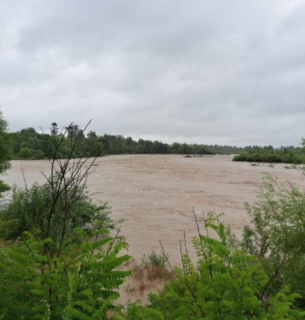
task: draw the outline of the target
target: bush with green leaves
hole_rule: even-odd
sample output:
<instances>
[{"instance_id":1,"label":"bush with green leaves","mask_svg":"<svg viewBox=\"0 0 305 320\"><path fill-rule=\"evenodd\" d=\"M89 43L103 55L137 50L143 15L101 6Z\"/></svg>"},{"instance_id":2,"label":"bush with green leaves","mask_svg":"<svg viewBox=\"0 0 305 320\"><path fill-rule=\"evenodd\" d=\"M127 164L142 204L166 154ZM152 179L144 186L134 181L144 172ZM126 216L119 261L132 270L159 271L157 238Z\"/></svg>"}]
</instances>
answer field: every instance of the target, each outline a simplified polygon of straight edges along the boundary
<instances>
[{"instance_id":1,"label":"bush with green leaves","mask_svg":"<svg viewBox=\"0 0 305 320\"><path fill-rule=\"evenodd\" d=\"M0 174L1 174L7 170L10 166L9 160L11 155L12 149L10 137L7 131L8 124L7 123L3 117L1 110L0 112ZM9 190L10 189L8 185L0 179L0 194Z\"/></svg>"},{"instance_id":2,"label":"bush with green leaves","mask_svg":"<svg viewBox=\"0 0 305 320\"><path fill-rule=\"evenodd\" d=\"M110 228L114 227L114 223L109 216L109 209L107 204L99 207L93 203L89 196L86 186L86 182L92 166L96 158L90 158L89 155L84 158L74 159L74 155L80 147L84 148L81 136L70 140L70 150L68 158L64 159L60 159L61 149L65 141L64 137L68 134L70 126L66 128L66 132L60 136L54 136L52 147L54 151L53 159L49 161L51 172L50 177L46 177L46 183L42 185L35 184L29 188L21 189L13 188L11 200L3 203L1 208L0 217L0 235L6 239L15 239L22 236L23 231L29 231L39 239L43 239L48 238L52 239L52 243L46 247L51 250L60 252L65 237L78 239L72 231L76 227L80 227L90 233L93 225L96 220L103 220L105 227ZM103 144L100 148L102 151Z\"/></svg>"},{"instance_id":3,"label":"bush with green leaves","mask_svg":"<svg viewBox=\"0 0 305 320\"><path fill-rule=\"evenodd\" d=\"M29 188L24 189L13 187L11 199L2 205L0 215L0 235L7 240L15 239L22 236L23 231L30 231L40 238L48 227L48 219L51 208L53 211L53 218L49 227L51 231L48 235L53 241L55 245L59 240L62 232L62 228L65 227L67 232L71 237L72 230L76 227L81 227L90 233L95 220L103 220L106 227L113 227L114 223L109 216L109 209L107 205L101 206L95 205L90 198L86 189L81 186L76 190L68 190L64 196L69 199L70 204L68 208L63 207L67 204L63 201L58 201L52 206L53 199L52 197L51 186L48 182L43 185L34 184ZM68 211L67 216L63 215L64 210Z\"/></svg>"},{"instance_id":4,"label":"bush with green leaves","mask_svg":"<svg viewBox=\"0 0 305 320\"><path fill-rule=\"evenodd\" d=\"M305 162L304 149L297 148L289 150L286 148L277 149L273 149L273 147L257 147L249 150L243 153L234 156L233 161L259 162L280 163L284 163L301 164Z\"/></svg>"},{"instance_id":5,"label":"bush with green leaves","mask_svg":"<svg viewBox=\"0 0 305 320\"><path fill-rule=\"evenodd\" d=\"M79 235L79 244L72 243L69 238L66 238L60 255L52 255L44 250L44 246L52 241L51 239L36 240L29 232L21 241L7 248L1 248L0 263L0 318L11 320L21 319L25 320L30 319L78 319L82 320L97 319L106 319L107 312L111 311L118 314L122 314L121 310L112 303L119 297L117 290L126 277L130 275L130 271L123 271L119 268L131 257L125 254L118 255L122 249L129 248L123 237L111 237L108 230L101 228L94 232L94 241L80 228L74 231Z\"/></svg>"},{"instance_id":6,"label":"bush with green leaves","mask_svg":"<svg viewBox=\"0 0 305 320\"><path fill-rule=\"evenodd\" d=\"M264 180L255 205L247 205L247 210L252 220L250 225L245 227L241 243L242 247L247 253L255 255L263 266L269 277L268 285L265 288L264 296L272 295L285 285L290 287L292 291L300 294L305 297L305 194L292 185L285 186L278 183L274 177L267 175ZM301 305L305 308L305 300L300 300Z\"/></svg>"},{"instance_id":7,"label":"bush with green leaves","mask_svg":"<svg viewBox=\"0 0 305 320\"><path fill-rule=\"evenodd\" d=\"M142 264L145 266L154 266L164 268L166 268L167 263L167 259L164 253L158 254L153 250L148 256L144 255L142 259Z\"/></svg>"},{"instance_id":8,"label":"bush with green leaves","mask_svg":"<svg viewBox=\"0 0 305 320\"><path fill-rule=\"evenodd\" d=\"M128 320L149 319L169 320L200 319L299 319L305 319L305 313L294 308L294 303L297 298L301 298L300 294L290 294L288 288L282 288L271 297L261 296L270 280L262 265L254 255L249 255L234 245L234 241L227 238L227 233L223 224L219 222L219 217L211 214L204 218L205 235L199 233L199 237L193 239L193 245L197 252L198 260L194 265L187 253L187 246L182 258L182 268L175 268L176 278L171 282L166 284L161 294L150 294L151 305L142 308L138 303L129 305L128 312ZM218 235L218 240L209 236L211 230Z\"/></svg>"},{"instance_id":9,"label":"bush with green leaves","mask_svg":"<svg viewBox=\"0 0 305 320\"><path fill-rule=\"evenodd\" d=\"M11 189L8 184L7 184L1 180L0 181L0 194L4 192L6 192L10 190Z\"/></svg>"}]
</instances>

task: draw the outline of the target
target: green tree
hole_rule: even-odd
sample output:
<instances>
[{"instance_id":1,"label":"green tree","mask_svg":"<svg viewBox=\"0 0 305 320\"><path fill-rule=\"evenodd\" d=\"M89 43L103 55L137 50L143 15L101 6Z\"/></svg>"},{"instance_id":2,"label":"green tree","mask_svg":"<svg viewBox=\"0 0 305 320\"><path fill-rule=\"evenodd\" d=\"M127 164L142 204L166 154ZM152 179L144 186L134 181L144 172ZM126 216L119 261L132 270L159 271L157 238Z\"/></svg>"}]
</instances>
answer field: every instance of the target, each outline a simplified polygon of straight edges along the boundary
<instances>
[{"instance_id":1,"label":"green tree","mask_svg":"<svg viewBox=\"0 0 305 320\"><path fill-rule=\"evenodd\" d=\"M59 132L59 130L58 126L56 122L53 122L51 125L50 132L51 136L55 136L54 137L58 136Z\"/></svg>"},{"instance_id":2,"label":"green tree","mask_svg":"<svg viewBox=\"0 0 305 320\"><path fill-rule=\"evenodd\" d=\"M19 151L16 156L20 159L25 160L23 159L29 160L33 160L37 159L35 157L35 151L33 149L26 147L22 147Z\"/></svg>"},{"instance_id":3,"label":"green tree","mask_svg":"<svg viewBox=\"0 0 305 320\"><path fill-rule=\"evenodd\" d=\"M305 194L290 184L287 188L277 183L276 179L268 175L265 178L256 202L254 205L247 205L247 209L251 220L251 225L245 227L241 244L243 248L247 252L256 256L263 266L269 277L268 284L261 293L262 296L272 296L281 288L286 285L290 287L292 291L305 296L305 210ZM300 302L304 308L305 304L302 299Z\"/></svg>"},{"instance_id":4,"label":"green tree","mask_svg":"<svg viewBox=\"0 0 305 320\"><path fill-rule=\"evenodd\" d=\"M66 126L67 136L71 139L76 138L81 139L79 138L84 138L83 130L81 130L79 126L71 123L67 128Z\"/></svg>"},{"instance_id":5,"label":"green tree","mask_svg":"<svg viewBox=\"0 0 305 320\"><path fill-rule=\"evenodd\" d=\"M66 204L62 199L53 204L52 185L48 182L42 185L35 184L29 188L24 189L13 187L11 200L6 202L1 206L0 221L0 235L7 240L13 240L19 238L26 231L32 232L37 238L41 238L41 232L45 232L48 222L50 207L54 205L54 211L48 236L52 241L53 245L58 245L61 238L62 228L65 228L66 236L73 238L73 229L79 227L91 233L95 221L102 220L107 228L114 228L114 223L109 217L109 209L107 205L99 206L95 205L90 198L88 192L81 186L76 189L70 189L64 192L61 188L58 192L63 192L69 199L70 204L66 209ZM65 216L63 214L64 210L68 211L66 221L64 220Z\"/></svg>"},{"instance_id":6,"label":"green tree","mask_svg":"<svg viewBox=\"0 0 305 320\"><path fill-rule=\"evenodd\" d=\"M1 110L0 113L0 174L2 173L10 167L10 165L9 161L12 149L10 139L10 137L7 131L7 127L8 125L6 121L3 117ZM9 186L6 184L1 180L0 181L0 193L9 190Z\"/></svg>"},{"instance_id":7,"label":"green tree","mask_svg":"<svg viewBox=\"0 0 305 320\"><path fill-rule=\"evenodd\" d=\"M95 139L99 138L98 137L95 131L91 131L87 134L87 138Z\"/></svg>"}]
</instances>

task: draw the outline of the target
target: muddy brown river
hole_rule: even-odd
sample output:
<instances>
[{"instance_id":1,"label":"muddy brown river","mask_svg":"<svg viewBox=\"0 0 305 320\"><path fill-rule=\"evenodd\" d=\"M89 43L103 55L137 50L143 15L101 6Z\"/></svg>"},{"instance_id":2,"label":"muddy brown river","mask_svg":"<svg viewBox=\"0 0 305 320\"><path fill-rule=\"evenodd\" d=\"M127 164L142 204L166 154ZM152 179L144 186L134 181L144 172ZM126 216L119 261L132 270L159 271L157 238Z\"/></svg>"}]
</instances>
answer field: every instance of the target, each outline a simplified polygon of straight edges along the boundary
<instances>
[{"instance_id":1,"label":"muddy brown river","mask_svg":"<svg viewBox=\"0 0 305 320\"><path fill-rule=\"evenodd\" d=\"M180 155L121 155L98 158L88 181L88 188L92 197L97 204L108 202L112 208L112 218L117 219L124 219L121 230L130 246L129 253L139 261L144 254L149 254L152 250L160 251L159 239L161 241L173 264L180 264L180 251L179 242L183 237L184 230L189 240L197 233L193 218L193 209L200 217L202 212L213 211L217 213L226 213L222 220L226 225L230 225L234 233L240 236L244 225L250 221L244 206L244 202L253 203L265 173L277 176L279 181L292 183L302 190L305 186L305 177L300 170L283 168L286 165L278 164L272 167L268 164L253 166L249 163L231 162L232 156L208 156L187 158ZM42 183L46 180L41 172L48 175L50 171L50 165L48 161L12 161L12 167L3 178L8 183L24 187L23 171L27 185L37 182Z\"/></svg>"}]
</instances>

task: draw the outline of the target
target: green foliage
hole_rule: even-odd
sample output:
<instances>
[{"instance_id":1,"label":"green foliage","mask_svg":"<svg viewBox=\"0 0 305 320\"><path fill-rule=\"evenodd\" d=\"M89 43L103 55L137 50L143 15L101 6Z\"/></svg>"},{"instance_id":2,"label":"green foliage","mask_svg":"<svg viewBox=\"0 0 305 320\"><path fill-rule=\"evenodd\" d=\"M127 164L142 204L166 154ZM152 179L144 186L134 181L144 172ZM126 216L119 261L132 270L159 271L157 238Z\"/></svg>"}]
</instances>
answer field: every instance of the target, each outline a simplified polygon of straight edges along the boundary
<instances>
[{"instance_id":1,"label":"green foliage","mask_svg":"<svg viewBox=\"0 0 305 320\"><path fill-rule=\"evenodd\" d=\"M104 139L85 139L84 134L85 129L81 131L78 126L71 124L62 131L61 132L57 125L54 121L51 126L50 130L50 134L40 133L36 132L34 128L24 129L18 132L10 133L9 134L10 139L12 140L13 150L12 159L26 159L30 160L39 159L52 159L55 152L58 158L83 158L91 156L99 156L104 154L101 147L104 143ZM72 149L71 146L75 146Z\"/></svg>"},{"instance_id":2,"label":"green foliage","mask_svg":"<svg viewBox=\"0 0 305 320\"><path fill-rule=\"evenodd\" d=\"M236 161L249 161L278 163L278 162L299 164L305 161L304 148L284 147L275 150L272 146L263 147L249 146L244 148L224 145L189 144L176 142L169 144L158 141L154 141L139 139L137 142L130 137L124 137L120 135L114 135L106 134L98 136L95 131L91 131L85 136L85 130L81 130L78 125L72 123L61 131L56 122L52 122L50 130L50 134L36 132L34 128L23 129L18 132L12 132L7 135L12 142L13 148L12 159L48 159L52 158L54 151L54 145L58 139L62 139L61 148L59 152L61 158L65 158L69 156L71 142L77 140L81 142L72 155L76 158L85 157L89 155L98 156L116 154L187 154L192 155L227 154L240 154L233 158ZM101 153L99 146L103 143L105 147Z\"/></svg>"},{"instance_id":3,"label":"green foliage","mask_svg":"<svg viewBox=\"0 0 305 320\"><path fill-rule=\"evenodd\" d=\"M256 298L256 294L264 285L267 280L263 271L256 262L254 257L249 257L238 251L231 251L226 246L226 238L222 224L215 224L215 218L210 214L205 221L206 230L211 228L221 236L219 240L200 234L198 238L193 238L193 244L199 259L196 267L185 252L182 257L183 268L176 268L177 279L171 283L166 285L164 290L160 296L152 295L152 305L158 309L162 310L166 319L197 319L201 318L216 319L220 314L224 317L233 316L239 317L248 312L257 314L261 312L260 307L260 301Z\"/></svg>"},{"instance_id":4,"label":"green foliage","mask_svg":"<svg viewBox=\"0 0 305 320\"><path fill-rule=\"evenodd\" d=\"M305 157L304 150L299 148L289 148L291 149L286 148L274 149L271 147L257 147L248 149L248 151L238 155L234 156L233 161L259 162L278 163L284 163L301 164L305 162Z\"/></svg>"},{"instance_id":5,"label":"green foliage","mask_svg":"<svg viewBox=\"0 0 305 320\"><path fill-rule=\"evenodd\" d=\"M245 226L242 242L242 246L246 252L256 255L270 278L268 285L265 289L264 295L273 295L282 287L286 285L290 287L292 291L305 296L305 236L305 194L291 185L288 188L277 183L275 179L270 176L266 176L262 186L261 191L255 204L251 206L247 205L248 212L252 220L251 226Z\"/></svg>"},{"instance_id":6,"label":"green foliage","mask_svg":"<svg viewBox=\"0 0 305 320\"><path fill-rule=\"evenodd\" d=\"M0 112L0 174L2 173L10 167L9 159L12 151L10 138L8 133L7 132L7 123L3 117L1 110ZM0 180L0 194L3 192L7 191L10 189L8 185L3 182L4 181Z\"/></svg>"},{"instance_id":7,"label":"green foliage","mask_svg":"<svg viewBox=\"0 0 305 320\"><path fill-rule=\"evenodd\" d=\"M22 243L18 243L7 248L1 248L0 265L0 315L9 320L22 319L106 319L107 311L116 309L112 302L120 296L116 290L131 272L119 270L120 266L130 258L127 254L118 256L122 249L129 248L123 237L117 237L103 236L109 232L101 229L94 232L94 241L81 229L75 230L81 240L78 244L73 244L67 237L60 256L52 256L45 253L43 249L46 243L52 239L36 240L29 233Z\"/></svg>"},{"instance_id":8,"label":"green foliage","mask_svg":"<svg viewBox=\"0 0 305 320\"><path fill-rule=\"evenodd\" d=\"M0 173L1 173L10 167L10 165L8 161L10 157L11 151L11 142L9 136L7 132L7 127L8 125L2 115L2 113L0 110Z\"/></svg>"},{"instance_id":9,"label":"green foliage","mask_svg":"<svg viewBox=\"0 0 305 320\"><path fill-rule=\"evenodd\" d=\"M161 294L150 294L151 305L146 308L142 307L137 303L129 306L127 319L164 319L168 320L201 319L305 319L305 313L294 309L295 299L301 297L297 294L289 294L287 289L278 292L268 300L261 295L270 280L255 255L250 255L239 249L229 237L223 224L219 222L219 216L210 213L204 220L205 234L199 233L199 237L193 239L193 245L197 253L198 259L196 266L191 260L187 253L187 246L182 256L182 268L175 268L177 277L171 282L166 284ZM208 235L212 232L218 239ZM198 227L197 218L195 218Z\"/></svg>"},{"instance_id":10,"label":"green foliage","mask_svg":"<svg viewBox=\"0 0 305 320\"><path fill-rule=\"evenodd\" d=\"M9 185L8 185L4 182L1 180L0 181L0 194L3 192L9 191L10 189Z\"/></svg>"},{"instance_id":11,"label":"green foliage","mask_svg":"<svg viewBox=\"0 0 305 320\"><path fill-rule=\"evenodd\" d=\"M70 188L63 193L63 197L69 199L69 206L67 207L64 199L53 204L52 185L48 182L43 185L34 184L28 189L23 189L13 188L11 200L3 203L0 214L0 235L7 240L15 239L22 236L23 232L30 231L40 238L45 233L48 226L48 220L51 209L53 213L53 217L50 223L50 231L48 235L53 241L53 245L58 244L64 227L66 228L66 232L70 237L74 237L72 230L76 227L81 227L86 231L90 232L96 220L102 220L107 227L114 227L114 223L109 216L109 210L107 204L103 206L99 207L92 202L85 188L82 185L75 189ZM63 211L67 211L67 215L63 215Z\"/></svg>"},{"instance_id":12,"label":"green foliage","mask_svg":"<svg viewBox=\"0 0 305 320\"><path fill-rule=\"evenodd\" d=\"M32 160L41 159L45 159L45 154L42 150L38 149L34 150L30 148L24 147L23 148L22 147L16 155L15 153L15 157L16 159L25 160Z\"/></svg>"},{"instance_id":13,"label":"green foliage","mask_svg":"<svg viewBox=\"0 0 305 320\"><path fill-rule=\"evenodd\" d=\"M156 308L147 307L143 307L140 303L139 301L138 301L134 303L130 303L128 306L127 313L127 319L130 320L163 320L165 319L161 312L155 309Z\"/></svg>"},{"instance_id":14,"label":"green foliage","mask_svg":"<svg viewBox=\"0 0 305 320\"><path fill-rule=\"evenodd\" d=\"M9 246L0 248L0 318L7 319L78 319L82 320L91 319L106 319L108 311L113 311L118 314L122 312L114 306L113 301L119 297L117 290L124 280L131 272L122 270L121 266L131 258L127 255L121 253L129 247L122 236L109 237L109 228L113 226L113 222L108 216L109 211L106 205L100 208L94 205L88 196L85 183L95 159L88 160L87 158L73 159L80 144L81 134L71 138L69 155L68 159L59 159L60 151L64 143L63 137L53 137L55 149L51 163L51 175L43 186L34 185L29 189L23 190L14 188L12 200L5 204L1 214L1 233L8 238L18 238L16 243ZM29 130L29 134L34 134L33 130Z\"/></svg>"},{"instance_id":15,"label":"green foliage","mask_svg":"<svg viewBox=\"0 0 305 320\"><path fill-rule=\"evenodd\" d=\"M302 297L298 294L289 294L289 290L285 287L282 292L276 293L269 301L269 309L268 307L269 319L275 320L280 319L304 319L305 317L305 312L301 312L293 309L293 305L295 304L295 300L300 298Z\"/></svg>"},{"instance_id":16,"label":"green foliage","mask_svg":"<svg viewBox=\"0 0 305 320\"><path fill-rule=\"evenodd\" d=\"M76 150L74 150L73 157L77 158L89 156L98 156L116 154L184 154L203 155L219 153L222 154L231 154L243 152L243 148L227 146L196 144L189 144L176 142L172 144L163 143L159 141L152 141L141 139L136 141L129 137L126 138L120 135L112 135L106 134L99 136L94 131L90 131L85 137L84 130L80 130L79 125L71 124L63 130L59 129L57 123L53 122L50 129L50 134L40 133L36 132L33 128L22 129L21 131L9 133L9 136L12 142L13 148L12 159L51 159L55 150L54 146L59 139L62 139L60 150L57 151L61 158L65 158L69 156L71 142L77 140L81 142ZM101 143L106 146L101 153L100 148Z\"/></svg>"},{"instance_id":17,"label":"green foliage","mask_svg":"<svg viewBox=\"0 0 305 320\"><path fill-rule=\"evenodd\" d=\"M166 256L162 253L163 254L158 254L154 251L152 251L148 256L144 255L142 259L142 264L145 266L154 266L164 268L166 268L167 262Z\"/></svg>"}]
</instances>

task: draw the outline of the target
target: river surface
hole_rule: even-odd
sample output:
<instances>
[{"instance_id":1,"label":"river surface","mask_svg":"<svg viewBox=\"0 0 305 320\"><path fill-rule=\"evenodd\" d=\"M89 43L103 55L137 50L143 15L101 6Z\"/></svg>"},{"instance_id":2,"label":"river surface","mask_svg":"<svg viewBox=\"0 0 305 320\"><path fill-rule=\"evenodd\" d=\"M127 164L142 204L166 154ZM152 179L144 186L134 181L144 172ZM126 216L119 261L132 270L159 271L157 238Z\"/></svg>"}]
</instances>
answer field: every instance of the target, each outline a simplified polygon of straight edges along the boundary
<instances>
[{"instance_id":1,"label":"river surface","mask_svg":"<svg viewBox=\"0 0 305 320\"><path fill-rule=\"evenodd\" d=\"M208 156L187 158L180 155L121 155L98 158L87 183L90 194L97 204L109 203L112 208L112 217L117 220L124 219L121 230L130 246L129 253L139 261L144 254L148 254L153 250L161 252L159 241L161 241L165 251L170 255L170 260L174 265L180 263L180 249L179 240L182 240L185 231L189 246L192 237L197 235L197 229L193 217L193 209L201 222L202 212L226 213L222 220L226 225L230 225L233 231L237 236L241 235L244 225L249 224L250 220L244 206L244 202L254 203L257 194L264 174L271 174L278 177L279 181L285 183L289 181L303 191L305 184L305 177L300 170L292 169L286 169L285 165L279 164L272 166L268 164L260 164L254 167L251 163L231 162L232 156ZM50 161L35 161L11 161L12 167L2 178L7 182L24 188L25 182L29 187L33 182L45 183L44 173L47 177L50 173Z\"/></svg>"}]
</instances>

